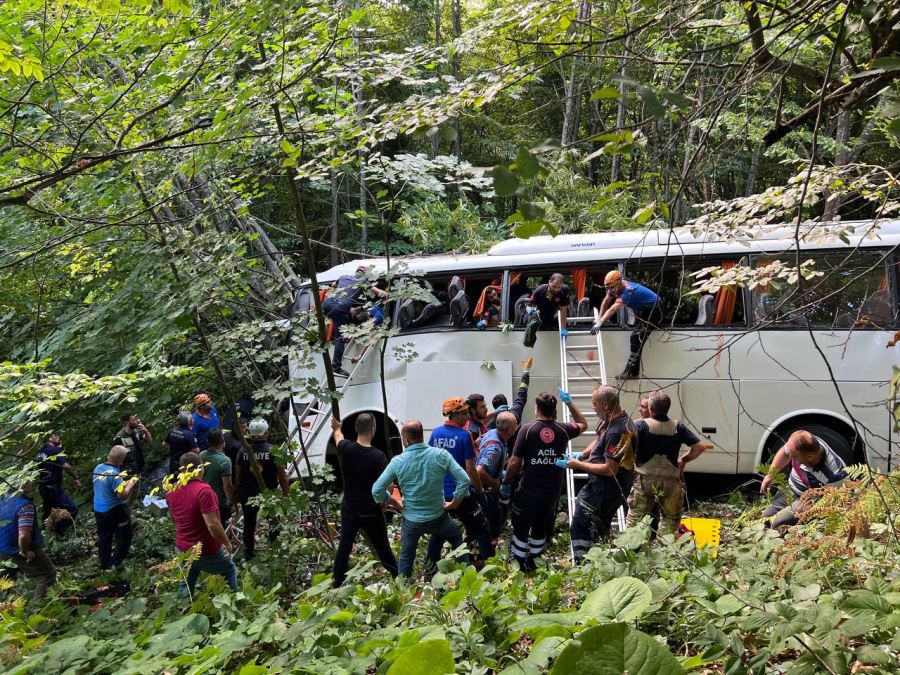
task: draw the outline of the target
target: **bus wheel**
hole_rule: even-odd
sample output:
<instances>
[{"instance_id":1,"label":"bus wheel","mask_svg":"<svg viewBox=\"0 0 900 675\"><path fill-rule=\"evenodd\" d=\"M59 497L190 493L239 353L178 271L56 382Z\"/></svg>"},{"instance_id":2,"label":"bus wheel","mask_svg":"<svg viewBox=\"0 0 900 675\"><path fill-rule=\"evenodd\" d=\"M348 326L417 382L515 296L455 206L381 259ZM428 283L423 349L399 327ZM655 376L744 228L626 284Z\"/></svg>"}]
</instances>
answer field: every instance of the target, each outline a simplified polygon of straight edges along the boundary
<instances>
[{"instance_id":1,"label":"bus wheel","mask_svg":"<svg viewBox=\"0 0 900 675\"><path fill-rule=\"evenodd\" d=\"M822 439L844 462L848 466L855 464L862 463L853 446L849 436L853 433L838 421L834 425L823 423L817 420L806 423L799 421L793 422L772 434L766 460L771 461L772 455L782 446L782 438L785 442L794 431L804 430Z\"/></svg>"}]
</instances>

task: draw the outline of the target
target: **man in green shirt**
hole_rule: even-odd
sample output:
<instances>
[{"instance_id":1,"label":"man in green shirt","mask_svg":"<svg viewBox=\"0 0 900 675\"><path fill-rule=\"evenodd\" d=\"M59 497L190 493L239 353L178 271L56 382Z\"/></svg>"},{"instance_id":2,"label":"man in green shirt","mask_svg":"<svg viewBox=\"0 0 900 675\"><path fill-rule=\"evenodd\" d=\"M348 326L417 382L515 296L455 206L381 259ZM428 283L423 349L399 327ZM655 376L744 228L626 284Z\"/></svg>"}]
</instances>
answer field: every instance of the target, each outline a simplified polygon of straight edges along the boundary
<instances>
[{"instance_id":1,"label":"man in green shirt","mask_svg":"<svg viewBox=\"0 0 900 675\"><path fill-rule=\"evenodd\" d=\"M232 513L232 506L236 501L235 489L231 479L232 473L232 462L224 452L224 441L223 432L219 429L211 429L207 435L208 449L200 453L201 460L205 466L203 478L213 489L218 499L220 516L223 528L227 527Z\"/></svg>"}]
</instances>

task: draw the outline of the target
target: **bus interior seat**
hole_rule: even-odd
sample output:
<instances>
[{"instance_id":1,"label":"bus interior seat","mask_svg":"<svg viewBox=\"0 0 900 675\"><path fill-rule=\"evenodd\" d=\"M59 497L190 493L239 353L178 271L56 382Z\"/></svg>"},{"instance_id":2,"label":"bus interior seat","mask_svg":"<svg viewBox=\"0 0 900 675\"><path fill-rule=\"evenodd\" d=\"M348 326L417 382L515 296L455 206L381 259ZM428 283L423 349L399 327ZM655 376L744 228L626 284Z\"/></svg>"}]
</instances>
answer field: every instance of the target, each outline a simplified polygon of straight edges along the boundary
<instances>
[{"instance_id":1,"label":"bus interior seat","mask_svg":"<svg viewBox=\"0 0 900 675\"><path fill-rule=\"evenodd\" d=\"M583 297L578 301L576 310L574 315L578 317L586 317L591 315L591 308L590 299L587 297Z\"/></svg>"},{"instance_id":2,"label":"bus interior seat","mask_svg":"<svg viewBox=\"0 0 900 675\"><path fill-rule=\"evenodd\" d=\"M459 290L450 303L451 325L456 326L460 326L464 325L469 308L469 302L468 298L463 290Z\"/></svg>"},{"instance_id":3,"label":"bus interior seat","mask_svg":"<svg viewBox=\"0 0 900 675\"><path fill-rule=\"evenodd\" d=\"M410 324L413 327L420 327L430 322L435 318L439 316L445 311L446 307L444 303L440 302L434 302L426 305Z\"/></svg>"},{"instance_id":4,"label":"bus interior seat","mask_svg":"<svg viewBox=\"0 0 900 675\"><path fill-rule=\"evenodd\" d=\"M531 296L527 294L517 299L514 306L514 325L517 327L523 327L525 324L525 315L528 302Z\"/></svg>"},{"instance_id":5,"label":"bus interior seat","mask_svg":"<svg viewBox=\"0 0 900 675\"><path fill-rule=\"evenodd\" d=\"M402 329L408 328L413 321L415 309L412 299L407 299L400 305L398 316L398 326Z\"/></svg>"},{"instance_id":6,"label":"bus interior seat","mask_svg":"<svg viewBox=\"0 0 900 675\"><path fill-rule=\"evenodd\" d=\"M450 298L455 298L459 292L463 290L462 282L459 276L454 275L450 280L448 284L448 291Z\"/></svg>"},{"instance_id":7,"label":"bus interior seat","mask_svg":"<svg viewBox=\"0 0 900 675\"><path fill-rule=\"evenodd\" d=\"M577 316L578 306L578 300L573 297L570 301L568 315L572 317Z\"/></svg>"},{"instance_id":8,"label":"bus interior seat","mask_svg":"<svg viewBox=\"0 0 900 675\"><path fill-rule=\"evenodd\" d=\"M715 321L716 300L716 296L711 294L705 294L701 296L698 306L698 317L695 322L695 325L710 325Z\"/></svg>"}]
</instances>

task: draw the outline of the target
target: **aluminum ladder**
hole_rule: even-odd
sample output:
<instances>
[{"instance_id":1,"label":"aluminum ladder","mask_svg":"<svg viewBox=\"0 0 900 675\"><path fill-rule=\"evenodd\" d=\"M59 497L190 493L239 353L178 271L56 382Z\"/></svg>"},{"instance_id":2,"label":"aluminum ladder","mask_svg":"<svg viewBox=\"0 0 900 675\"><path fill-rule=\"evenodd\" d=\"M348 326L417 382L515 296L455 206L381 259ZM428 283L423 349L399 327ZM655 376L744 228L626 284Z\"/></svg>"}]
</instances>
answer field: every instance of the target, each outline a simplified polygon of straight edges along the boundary
<instances>
[{"instance_id":1,"label":"aluminum ladder","mask_svg":"<svg viewBox=\"0 0 900 675\"><path fill-rule=\"evenodd\" d=\"M587 419L598 417L591 407L591 396L596 384L607 385L607 378L601 331L592 336L582 331L599 322L599 309L593 308L593 316L567 318L566 324L560 319L560 328L577 327L583 329L567 336L560 335L560 358L561 388L570 393ZM583 483L589 479L589 474L576 472L566 469L565 474L568 520L571 525L575 509L577 492L576 481ZM617 512L616 523L620 532L625 531L625 511L621 506ZM572 421L568 406L563 406L563 421L568 423ZM571 439L568 445L568 454L581 453L585 448L574 449ZM596 366L600 378L591 375L591 371ZM595 440L593 436L582 434L589 439L588 445ZM574 562L574 551L570 541L570 554ZM591 338L587 343L582 340L586 336ZM584 354L586 358L579 358L578 354Z\"/></svg>"}]
</instances>

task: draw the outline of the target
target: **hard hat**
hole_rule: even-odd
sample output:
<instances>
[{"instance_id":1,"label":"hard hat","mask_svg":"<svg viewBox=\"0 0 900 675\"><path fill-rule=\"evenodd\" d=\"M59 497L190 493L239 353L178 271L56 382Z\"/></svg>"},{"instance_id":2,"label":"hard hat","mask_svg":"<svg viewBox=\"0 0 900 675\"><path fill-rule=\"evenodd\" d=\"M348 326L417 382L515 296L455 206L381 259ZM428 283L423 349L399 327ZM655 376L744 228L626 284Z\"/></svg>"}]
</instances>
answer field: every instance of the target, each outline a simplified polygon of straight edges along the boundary
<instances>
[{"instance_id":1,"label":"hard hat","mask_svg":"<svg viewBox=\"0 0 900 675\"><path fill-rule=\"evenodd\" d=\"M604 280L604 286L609 287L613 286L617 286L622 280L622 274L617 270L612 270L606 274Z\"/></svg>"},{"instance_id":2,"label":"hard hat","mask_svg":"<svg viewBox=\"0 0 900 675\"><path fill-rule=\"evenodd\" d=\"M251 436L262 436L266 435L269 427L267 422L263 419L256 419L251 421L248 427L248 431Z\"/></svg>"},{"instance_id":3,"label":"hard hat","mask_svg":"<svg viewBox=\"0 0 900 675\"><path fill-rule=\"evenodd\" d=\"M461 397L453 397L445 400L442 406L442 414L448 416L460 412L468 412L468 406L466 400Z\"/></svg>"},{"instance_id":4,"label":"hard hat","mask_svg":"<svg viewBox=\"0 0 900 675\"><path fill-rule=\"evenodd\" d=\"M194 402L195 406L199 406L206 405L211 403L211 397L205 393L201 393L194 397Z\"/></svg>"}]
</instances>

